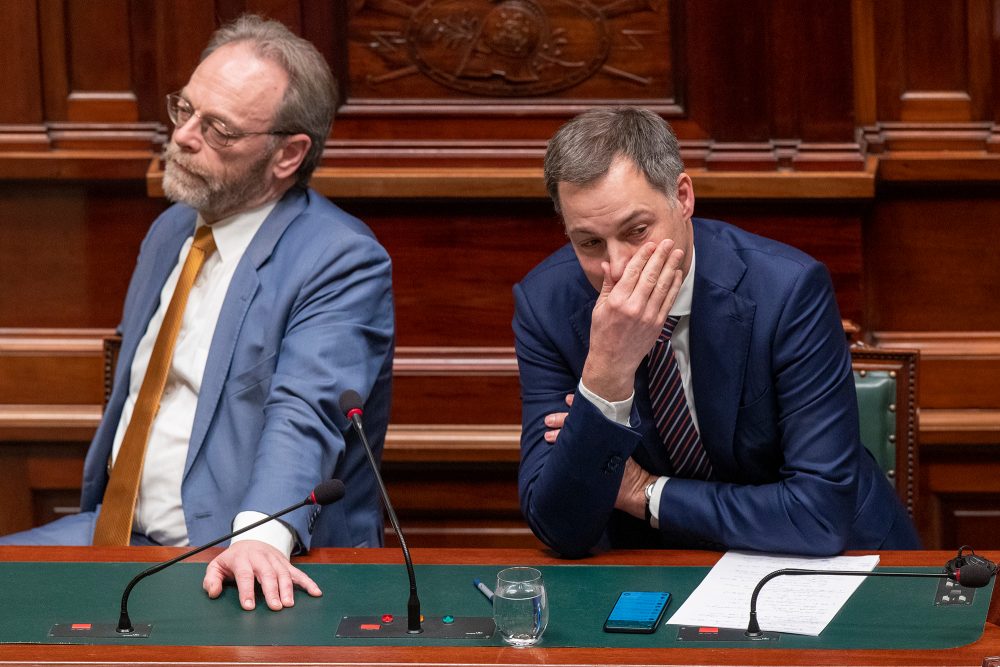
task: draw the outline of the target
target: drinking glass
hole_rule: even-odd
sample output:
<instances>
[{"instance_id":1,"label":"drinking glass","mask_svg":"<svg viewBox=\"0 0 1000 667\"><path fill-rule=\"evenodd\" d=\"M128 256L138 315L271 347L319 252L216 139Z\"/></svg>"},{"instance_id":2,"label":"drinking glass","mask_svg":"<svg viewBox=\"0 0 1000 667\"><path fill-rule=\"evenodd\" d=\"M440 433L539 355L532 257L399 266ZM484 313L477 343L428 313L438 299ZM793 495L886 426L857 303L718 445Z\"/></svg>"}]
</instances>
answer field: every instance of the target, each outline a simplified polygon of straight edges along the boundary
<instances>
[{"instance_id":1,"label":"drinking glass","mask_svg":"<svg viewBox=\"0 0 1000 667\"><path fill-rule=\"evenodd\" d=\"M546 591L541 573L537 569L528 567L511 567L499 572L493 601L494 615L496 626L504 641L513 646L520 647L532 646L540 640L547 626L549 613Z\"/></svg>"}]
</instances>

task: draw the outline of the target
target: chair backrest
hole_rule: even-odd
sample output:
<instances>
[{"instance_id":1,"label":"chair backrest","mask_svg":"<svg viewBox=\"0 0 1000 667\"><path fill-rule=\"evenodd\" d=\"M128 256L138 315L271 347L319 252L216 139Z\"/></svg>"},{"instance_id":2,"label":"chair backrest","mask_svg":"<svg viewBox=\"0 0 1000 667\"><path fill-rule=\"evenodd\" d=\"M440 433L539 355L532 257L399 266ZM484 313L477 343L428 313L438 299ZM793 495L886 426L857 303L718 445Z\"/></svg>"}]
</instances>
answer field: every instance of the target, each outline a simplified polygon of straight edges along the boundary
<instances>
[{"instance_id":1,"label":"chair backrest","mask_svg":"<svg viewBox=\"0 0 1000 667\"><path fill-rule=\"evenodd\" d=\"M851 350L860 420L862 442L872 453L895 487L902 502L912 517L916 517L918 504L918 454L917 368L918 352L905 350L888 350L855 345Z\"/></svg>"}]
</instances>

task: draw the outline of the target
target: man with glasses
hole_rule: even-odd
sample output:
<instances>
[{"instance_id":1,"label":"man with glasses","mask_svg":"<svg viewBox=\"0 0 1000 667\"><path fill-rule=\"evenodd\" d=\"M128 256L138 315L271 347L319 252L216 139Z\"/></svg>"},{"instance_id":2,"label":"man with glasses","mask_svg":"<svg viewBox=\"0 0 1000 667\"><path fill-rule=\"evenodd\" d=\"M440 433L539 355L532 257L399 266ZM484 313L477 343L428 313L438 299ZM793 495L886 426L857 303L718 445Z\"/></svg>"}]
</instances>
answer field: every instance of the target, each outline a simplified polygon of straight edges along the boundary
<instances>
[{"instance_id":1,"label":"man with glasses","mask_svg":"<svg viewBox=\"0 0 1000 667\"><path fill-rule=\"evenodd\" d=\"M288 562L292 552L315 546L381 546L382 516L376 485L363 450L337 406L340 393L353 388L365 399L367 433L376 452L382 451L389 410L394 333L390 259L367 227L307 187L330 130L335 103L335 83L325 60L313 46L278 23L247 15L216 32L186 86L167 97L167 111L175 129L164 151L164 192L175 204L156 220L144 241L127 294L120 326L122 341L112 397L86 457L80 513L26 532L0 538L0 544L201 545L304 499L321 480L334 477L345 481L346 497L322 509L304 508L241 535L208 566L203 586L212 598L221 594L224 580L235 579L243 608L255 608L255 581L260 584L267 606L275 610L294 604L294 585L319 596L317 584Z\"/></svg>"}]
</instances>

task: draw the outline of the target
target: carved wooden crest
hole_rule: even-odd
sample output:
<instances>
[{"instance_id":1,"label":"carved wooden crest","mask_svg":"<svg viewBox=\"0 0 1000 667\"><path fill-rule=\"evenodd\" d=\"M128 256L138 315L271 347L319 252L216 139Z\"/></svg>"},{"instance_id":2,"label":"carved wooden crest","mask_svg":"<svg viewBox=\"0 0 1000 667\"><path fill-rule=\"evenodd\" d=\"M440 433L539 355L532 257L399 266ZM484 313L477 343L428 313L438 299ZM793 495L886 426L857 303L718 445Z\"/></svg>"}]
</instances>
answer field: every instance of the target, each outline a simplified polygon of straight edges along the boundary
<instances>
[{"instance_id":1,"label":"carved wooden crest","mask_svg":"<svg viewBox=\"0 0 1000 667\"><path fill-rule=\"evenodd\" d=\"M544 95L572 88L594 77L599 72L634 86L648 86L653 79L648 72L633 71L614 64L614 51L641 51L649 44L669 43L666 3L659 0L433 0L356 0L352 8L351 35L355 47L363 43L367 62L364 83L370 90L382 92L401 79L423 76L451 90L476 96L525 97ZM632 19L644 13L646 28L638 27Z\"/></svg>"}]
</instances>

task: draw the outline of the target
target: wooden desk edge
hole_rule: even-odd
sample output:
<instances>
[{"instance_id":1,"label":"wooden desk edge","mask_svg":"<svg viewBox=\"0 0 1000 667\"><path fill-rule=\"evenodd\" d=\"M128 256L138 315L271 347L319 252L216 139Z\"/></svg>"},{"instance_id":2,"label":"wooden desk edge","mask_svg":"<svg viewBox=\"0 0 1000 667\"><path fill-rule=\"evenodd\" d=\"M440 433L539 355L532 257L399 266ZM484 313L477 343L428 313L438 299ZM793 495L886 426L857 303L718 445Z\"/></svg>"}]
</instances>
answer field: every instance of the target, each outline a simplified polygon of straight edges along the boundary
<instances>
[{"instance_id":1,"label":"wooden desk edge","mask_svg":"<svg viewBox=\"0 0 1000 667\"><path fill-rule=\"evenodd\" d=\"M929 650L835 650L698 648L642 649L573 648L533 649L472 646L433 647L251 646L106 646L9 644L0 646L0 665L129 665L239 665L243 664L314 665L536 665L540 664L569 665L599 664L620 665L740 664L747 665L973 665L978 667L986 656L1000 654L1000 628L997 624L997 598L994 594L983 635L976 643L951 649ZM551 565L572 563L649 566L712 566L722 554L696 551L618 551L579 561L565 561L544 550L420 549L411 550L417 564L526 564ZM157 562L181 553L177 548L0 547L0 561L112 561ZM312 563L402 563L398 549L380 549L317 549L297 561ZM931 566L945 563L954 552L881 552L881 566ZM219 551L215 548L193 560L206 561ZM1000 554L983 551L983 555L994 561Z\"/></svg>"}]
</instances>

